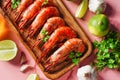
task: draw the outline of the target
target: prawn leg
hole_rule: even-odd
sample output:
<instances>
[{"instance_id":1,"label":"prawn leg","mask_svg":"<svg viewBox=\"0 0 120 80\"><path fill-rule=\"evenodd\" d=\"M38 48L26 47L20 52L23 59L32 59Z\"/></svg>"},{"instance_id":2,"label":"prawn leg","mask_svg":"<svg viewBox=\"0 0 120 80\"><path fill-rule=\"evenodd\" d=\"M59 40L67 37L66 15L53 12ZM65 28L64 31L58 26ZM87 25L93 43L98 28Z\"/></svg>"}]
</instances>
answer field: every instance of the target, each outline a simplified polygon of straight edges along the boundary
<instances>
[{"instance_id":1,"label":"prawn leg","mask_svg":"<svg viewBox=\"0 0 120 80\"><path fill-rule=\"evenodd\" d=\"M53 69L53 67L62 62L61 59L58 60L53 62L49 62L51 61L50 58L45 62L44 68L45 66L45 71L47 72L51 70L52 67ZM63 59L62 60L64 60L68 57L66 56L61 58ZM59 62L60 63L58 63L58 62ZM56 65L56 63L57 63L57 64ZM46 64L47 64L47 65L46 66Z\"/></svg>"},{"instance_id":2,"label":"prawn leg","mask_svg":"<svg viewBox=\"0 0 120 80\"><path fill-rule=\"evenodd\" d=\"M18 25L18 29L21 30L25 30L22 28L24 28L28 21L27 19L23 19L22 17L22 20L20 16L19 19L21 19ZM33 18L32 16L30 20L34 19L34 18L37 14L38 13L34 14Z\"/></svg>"},{"instance_id":3,"label":"prawn leg","mask_svg":"<svg viewBox=\"0 0 120 80\"><path fill-rule=\"evenodd\" d=\"M2 8L4 10L6 10L9 5L11 4L11 0L7 0L7 2L6 0Z\"/></svg>"}]
</instances>

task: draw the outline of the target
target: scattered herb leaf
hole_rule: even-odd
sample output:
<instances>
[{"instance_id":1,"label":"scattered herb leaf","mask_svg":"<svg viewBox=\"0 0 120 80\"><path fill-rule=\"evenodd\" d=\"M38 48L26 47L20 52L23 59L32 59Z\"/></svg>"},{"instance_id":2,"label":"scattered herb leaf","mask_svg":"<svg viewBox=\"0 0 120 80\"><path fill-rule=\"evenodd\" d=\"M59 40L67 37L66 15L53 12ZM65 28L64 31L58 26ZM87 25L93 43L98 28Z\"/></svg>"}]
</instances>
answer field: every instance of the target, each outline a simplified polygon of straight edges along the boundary
<instances>
[{"instance_id":1,"label":"scattered herb leaf","mask_svg":"<svg viewBox=\"0 0 120 80\"><path fill-rule=\"evenodd\" d=\"M46 34L46 30L44 29L42 29L41 32L41 34L45 35Z\"/></svg>"},{"instance_id":2,"label":"scattered herb leaf","mask_svg":"<svg viewBox=\"0 0 120 80\"><path fill-rule=\"evenodd\" d=\"M47 36L43 38L43 42L46 42L49 38L50 36L47 35Z\"/></svg>"},{"instance_id":3,"label":"scattered herb leaf","mask_svg":"<svg viewBox=\"0 0 120 80\"><path fill-rule=\"evenodd\" d=\"M82 53L80 52L71 52L69 56L69 58L71 58L73 63L76 65L78 65L80 58L82 55Z\"/></svg>"},{"instance_id":4,"label":"scattered herb leaf","mask_svg":"<svg viewBox=\"0 0 120 80\"><path fill-rule=\"evenodd\" d=\"M83 55L79 52L77 52L76 55L77 57L81 57Z\"/></svg>"},{"instance_id":5,"label":"scattered herb leaf","mask_svg":"<svg viewBox=\"0 0 120 80\"><path fill-rule=\"evenodd\" d=\"M79 61L79 58L73 58L72 61L75 65L78 65Z\"/></svg>"},{"instance_id":6,"label":"scattered herb leaf","mask_svg":"<svg viewBox=\"0 0 120 80\"><path fill-rule=\"evenodd\" d=\"M43 42L46 42L49 38L51 36L49 36L47 31L44 29L42 29L41 32L41 34L45 36L43 39Z\"/></svg>"},{"instance_id":7,"label":"scattered herb leaf","mask_svg":"<svg viewBox=\"0 0 120 80\"><path fill-rule=\"evenodd\" d=\"M48 0L44 0L44 3L43 1L42 6L47 5L49 1Z\"/></svg>"},{"instance_id":8,"label":"scattered herb leaf","mask_svg":"<svg viewBox=\"0 0 120 80\"><path fill-rule=\"evenodd\" d=\"M20 3L20 0L11 0L12 2L12 6L11 4L12 9L13 9L17 8Z\"/></svg>"}]
</instances>

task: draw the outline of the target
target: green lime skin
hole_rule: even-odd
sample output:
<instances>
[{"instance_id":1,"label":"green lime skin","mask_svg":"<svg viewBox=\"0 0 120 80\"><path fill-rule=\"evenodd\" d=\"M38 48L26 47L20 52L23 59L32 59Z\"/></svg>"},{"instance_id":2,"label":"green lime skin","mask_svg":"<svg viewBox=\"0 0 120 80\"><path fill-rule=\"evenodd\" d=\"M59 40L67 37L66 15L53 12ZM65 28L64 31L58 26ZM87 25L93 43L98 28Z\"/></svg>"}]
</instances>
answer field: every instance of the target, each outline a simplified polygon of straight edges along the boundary
<instances>
[{"instance_id":1,"label":"green lime skin","mask_svg":"<svg viewBox=\"0 0 120 80\"><path fill-rule=\"evenodd\" d=\"M109 31L109 21L107 17L108 16L106 16L103 14L98 14L94 16L88 21L88 28L89 32L98 37L102 37L106 35Z\"/></svg>"}]
</instances>

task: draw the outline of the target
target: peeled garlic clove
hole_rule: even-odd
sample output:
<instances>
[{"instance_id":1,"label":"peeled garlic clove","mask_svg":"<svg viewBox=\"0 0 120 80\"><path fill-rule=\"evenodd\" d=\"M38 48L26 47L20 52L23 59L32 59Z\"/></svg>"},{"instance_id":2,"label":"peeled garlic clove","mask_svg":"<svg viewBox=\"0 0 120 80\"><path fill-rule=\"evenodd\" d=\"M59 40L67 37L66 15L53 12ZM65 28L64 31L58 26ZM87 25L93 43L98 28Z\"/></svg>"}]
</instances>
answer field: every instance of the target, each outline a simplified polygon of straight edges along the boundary
<instances>
[{"instance_id":1,"label":"peeled garlic clove","mask_svg":"<svg viewBox=\"0 0 120 80\"><path fill-rule=\"evenodd\" d=\"M20 69L21 72L24 72L29 69L33 67L29 66L31 65L25 64L21 66Z\"/></svg>"}]
</instances>

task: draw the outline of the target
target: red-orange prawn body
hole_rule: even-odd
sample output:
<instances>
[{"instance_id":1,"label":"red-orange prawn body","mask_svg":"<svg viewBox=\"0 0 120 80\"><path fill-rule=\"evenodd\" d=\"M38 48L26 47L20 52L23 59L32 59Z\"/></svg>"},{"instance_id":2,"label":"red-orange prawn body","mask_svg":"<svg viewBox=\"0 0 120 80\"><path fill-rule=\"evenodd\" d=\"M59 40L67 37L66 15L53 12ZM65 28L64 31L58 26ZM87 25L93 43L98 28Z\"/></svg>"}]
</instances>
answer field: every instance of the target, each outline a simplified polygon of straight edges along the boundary
<instances>
[{"instance_id":1,"label":"red-orange prawn body","mask_svg":"<svg viewBox=\"0 0 120 80\"><path fill-rule=\"evenodd\" d=\"M62 62L68 58L70 53L74 51L74 52L78 52L83 53L85 50L85 45L81 39L76 38L72 38L72 39L67 40L63 45L50 56L46 61L44 65L46 71L47 70L48 71L53 67L57 65Z\"/></svg>"},{"instance_id":2,"label":"red-orange prawn body","mask_svg":"<svg viewBox=\"0 0 120 80\"><path fill-rule=\"evenodd\" d=\"M16 11L15 19L16 23L19 18L21 14L29 5L33 3L34 0L21 0L21 1Z\"/></svg>"},{"instance_id":3,"label":"red-orange prawn body","mask_svg":"<svg viewBox=\"0 0 120 80\"><path fill-rule=\"evenodd\" d=\"M47 40L43 40L46 38L44 37L50 36L51 33L56 29L65 25L65 23L63 19L59 17L52 17L47 20L47 21L44 25L37 37L37 42L36 40L35 46L36 46L41 43L45 42Z\"/></svg>"},{"instance_id":4,"label":"red-orange prawn body","mask_svg":"<svg viewBox=\"0 0 120 80\"><path fill-rule=\"evenodd\" d=\"M55 7L48 7L41 9L41 10L38 15L37 15L35 19L32 23L29 28L29 36L34 36L35 32L39 29L41 29L47 19L54 16L59 16L59 12L57 8Z\"/></svg>"},{"instance_id":5,"label":"red-orange prawn body","mask_svg":"<svg viewBox=\"0 0 120 80\"><path fill-rule=\"evenodd\" d=\"M22 18L19 22L18 27L20 29L22 29L27 22L28 21L33 18L38 14L41 9L42 5L43 4L45 0L35 0L37 1L33 1L35 2L31 4L25 11L22 16ZM48 2L51 1L53 0L48 0Z\"/></svg>"},{"instance_id":6,"label":"red-orange prawn body","mask_svg":"<svg viewBox=\"0 0 120 80\"><path fill-rule=\"evenodd\" d=\"M57 43L61 42L68 39L75 38L77 35L76 34L70 27L64 26L65 27L60 27L55 30L51 35L47 42L44 42L46 43L42 46L41 50L42 52L40 60L44 59L46 56L46 54L47 56L50 51L51 50L55 47Z\"/></svg>"}]
</instances>

